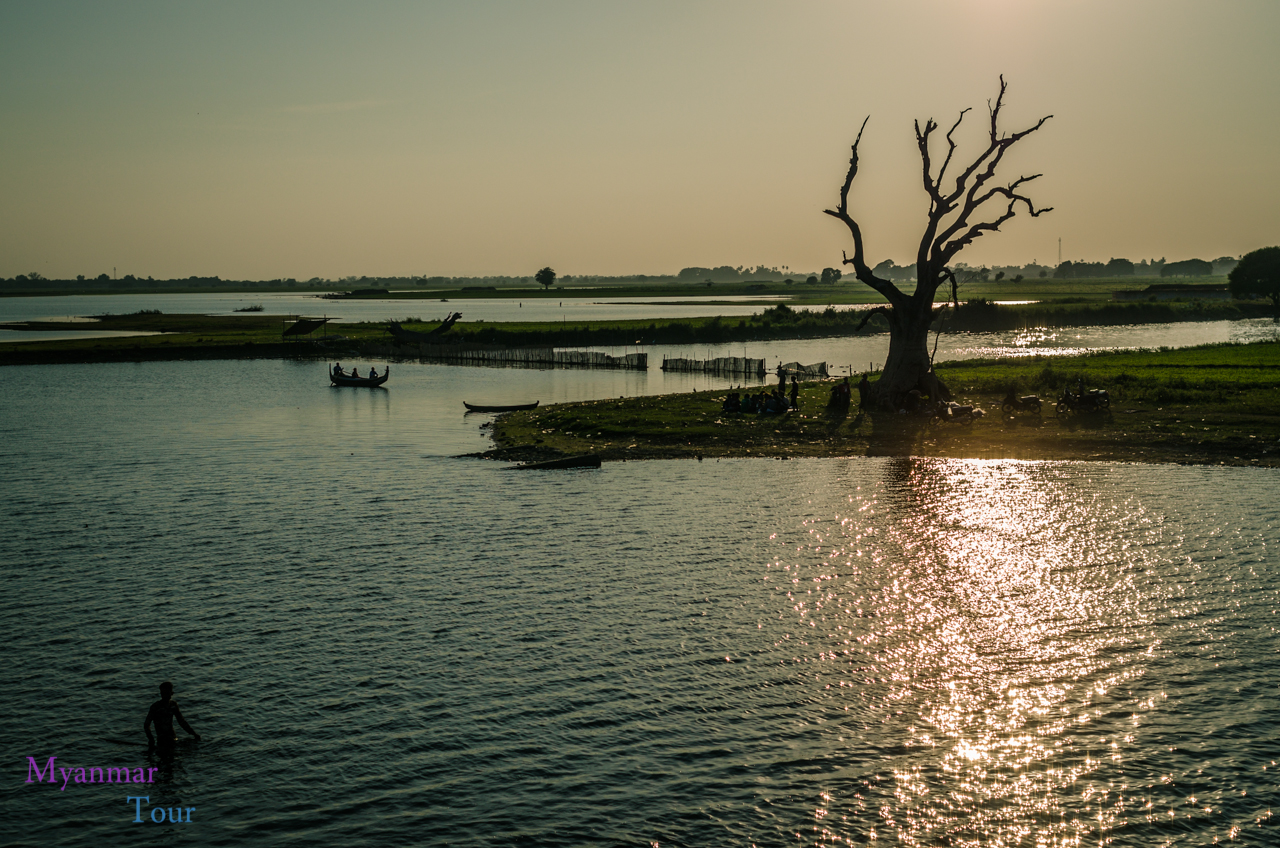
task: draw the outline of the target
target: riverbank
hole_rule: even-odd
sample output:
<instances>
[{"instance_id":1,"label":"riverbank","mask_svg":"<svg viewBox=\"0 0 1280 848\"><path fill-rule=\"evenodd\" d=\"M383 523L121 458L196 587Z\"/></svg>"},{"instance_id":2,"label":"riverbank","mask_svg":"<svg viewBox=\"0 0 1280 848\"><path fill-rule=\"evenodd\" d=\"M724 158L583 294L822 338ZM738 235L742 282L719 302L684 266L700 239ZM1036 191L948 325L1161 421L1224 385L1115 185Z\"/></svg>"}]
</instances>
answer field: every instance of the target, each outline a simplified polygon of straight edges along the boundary
<instances>
[{"instance_id":1,"label":"riverbank","mask_svg":"<svg viewBox=\"0 0 1280 848\"><path fill-rule=\"evenodd\" d=\"M960 403L981 407L985 414L971 425L927 423L902 414L858 414L856 407L843 413L827 410L831 381L803 383L799 410L782 415L723 414L724 391L561 404L499 416L491 428L496 447L482 455L495 459L528 460L594 452L609 461L660 458L774 457L919 455L982 459L1086 460L1280 467L1280 342L1222 345L1175 350L1110 353L1048 359L947 362L937 369ZM1106 388L1113 399L1108 412L1056 417L1053 403L1060 390L1080 378L1091 388ZM1038 394L1045 401L1041 414L1003 415L1000 405L1009 387L1021 394Z\"/></svg>"},{"instance_id":2,"label":"riverbank","mask_svg":"<svg viewBox=\"0 0 1280 848\"><path fill-rule=\"evenodd\" d=\"M368 358L416 358L415 347L395 347L384 322L329 324L308 337L288 341L281 335L292 319L254 314L220 315L169 314L145 311L122 315L100 315L96 321L37 321L0 324L0 329L58 331L108 330L156 335L0 343L0 365L260 357ZM505 348L568 347L621 347L637 345L735 344L749 342L869 336L886 330L882 317L877 315L859 330L867 313L861 308L798 309L779 304L741 318L712 317L558 322L508 322L460 321L438 339L440 343ZM991 332L1040 328L1116 326L1257 318L1267 314L1262 304L1239 302L1132 303L1064 302L1006 305L976 300L944 313L939 325L946 331ZM434 319L403 318L404 329L425 333L438 326L441 315Z\"/></svg>"}]
</instances>

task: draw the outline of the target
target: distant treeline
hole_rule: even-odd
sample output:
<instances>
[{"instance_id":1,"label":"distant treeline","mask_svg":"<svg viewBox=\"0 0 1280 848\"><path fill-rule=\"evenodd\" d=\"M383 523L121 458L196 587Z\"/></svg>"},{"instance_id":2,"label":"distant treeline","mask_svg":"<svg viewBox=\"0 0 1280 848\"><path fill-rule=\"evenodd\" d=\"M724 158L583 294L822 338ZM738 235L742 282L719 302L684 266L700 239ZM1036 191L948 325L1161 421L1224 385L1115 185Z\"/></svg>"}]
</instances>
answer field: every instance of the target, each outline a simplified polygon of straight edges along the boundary
<instances>
[{"instance_id":1,"label":"distant treeline","mask_svg":"<svg viewBox=\"0 0 1280 848\"><path fill-rule=\"evenodd\" d=\"M313 277L303 282L291 277L266 280L225 280L215 276L157 279L129 274L117 278L104 273L93 277L80 275L73 279L48 279L35 272L0 280L0 291L33 292L67 290L212 289L255 289L281 290L295 288L330 289L441 289L536 288L534 275L465 277L447 276L349 276L336 279ZM1167 263L1164 258L1135 262L1117 257L1105 262L1066 261L1055 267L1032 263L1021 266L972 267L962 263L955 267L962 280L986 282L1138 276L1153 277L1226 275L1240 260L1226 255L1211 261L1195 259ZM802 272L783 267L722 266L714 267L687 267L672 275L563 275L556 280L559 285L574 287L629 283L650 284L700 284L735 282L799 282L832 285L842 282L857 284L856 278L830 266L819 272ZM917 267L884 260L872 269L877 276L898 282L914 281Z\"/></svg>"},{"instance_id":2,"label":"distant treeline","mask_svg":"<svg viewBox=\"0 0 1280 848\"><path fill-rule=\"evenodd\" d=\"M1055 269L1053 276L1057 279L1133 276L1190 277L1228 274L1239 262L1237 258L1226 256L1211 261L1192 259L1168 263L1163 259L1134 263L1126 259L1112 259L1106 263L1094 263L1065 261Z\"/></svg>"}]
</instances>

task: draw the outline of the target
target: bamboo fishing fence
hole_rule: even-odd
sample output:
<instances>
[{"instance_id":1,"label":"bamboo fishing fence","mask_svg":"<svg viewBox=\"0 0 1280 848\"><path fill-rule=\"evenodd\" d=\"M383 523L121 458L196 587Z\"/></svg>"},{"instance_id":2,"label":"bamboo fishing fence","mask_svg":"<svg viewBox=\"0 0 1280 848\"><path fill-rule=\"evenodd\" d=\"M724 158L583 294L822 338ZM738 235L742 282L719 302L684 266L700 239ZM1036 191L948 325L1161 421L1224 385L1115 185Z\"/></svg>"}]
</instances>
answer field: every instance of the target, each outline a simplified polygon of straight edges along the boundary
<instances>
[{"instance_id":1,"label":"bamboo fishing fence","mask_svg":"<svg viewBox=\"0 0 1280 848\"><path fill-rule=\"evenodd\" d=\"M397 356L413 355L422 360L464 365L520 366L544 368L597 368L647 371L649 354L641 352L616 356L596 351L572 350L559 350L549 347L523 348L505 348L468 345L454 345L419 343L401 344L394 345L394 351Z\"/></svg>"},{"instance_id":2,"label":"bamboo fishing fence","mask_svg":"<svg viewBox=\"0 0 1280 848\"><path fill-rule=\"evenodd\" d=\"M741 357L724 357L707 360L697 360L681 358L664 358L661 368L664 372L691 373L705 373L721 375L737 375L761 377L766 375L765 360Z\"/></svg>"}]
</instances>

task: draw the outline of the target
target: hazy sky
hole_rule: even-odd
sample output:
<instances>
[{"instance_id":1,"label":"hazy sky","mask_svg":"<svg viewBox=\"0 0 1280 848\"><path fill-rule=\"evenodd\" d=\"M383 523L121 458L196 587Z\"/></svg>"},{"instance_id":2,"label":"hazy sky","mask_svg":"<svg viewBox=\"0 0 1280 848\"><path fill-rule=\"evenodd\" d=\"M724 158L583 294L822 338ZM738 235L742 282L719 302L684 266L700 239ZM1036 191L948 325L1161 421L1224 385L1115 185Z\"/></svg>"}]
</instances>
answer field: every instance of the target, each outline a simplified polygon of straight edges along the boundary
<instances>
[{"instance_id":1,"label":"hazy sky","mask_svg":"<svg viewBox=\"0 0 1280 848\"><path fill-rule=\"evenodd\" d=\"M1016 131L1051 113L1055 117L1006 157L1004 177L1043 172L1031 196L1056 210L1037 219L1021 216L959 257L971 264L1056 262L1060 236L1065 259L1217 258L1280 242L1280 3L1275 0L887 0L483 2L41 2L0 3L0 274L177 276L218 275L227 278L529 274L548 264L562 274L673 273L688 265L784 265L805 270L837 265L848 235L820 210L834 203L856 127L870 114L852 206L866 233L870 260L908 261L915 253L925 205L911 120L933 117L945 125L971 105L968 141L977 145L1001 72L1009 82L1004 127Z\"/></svg>"}]
</instances>

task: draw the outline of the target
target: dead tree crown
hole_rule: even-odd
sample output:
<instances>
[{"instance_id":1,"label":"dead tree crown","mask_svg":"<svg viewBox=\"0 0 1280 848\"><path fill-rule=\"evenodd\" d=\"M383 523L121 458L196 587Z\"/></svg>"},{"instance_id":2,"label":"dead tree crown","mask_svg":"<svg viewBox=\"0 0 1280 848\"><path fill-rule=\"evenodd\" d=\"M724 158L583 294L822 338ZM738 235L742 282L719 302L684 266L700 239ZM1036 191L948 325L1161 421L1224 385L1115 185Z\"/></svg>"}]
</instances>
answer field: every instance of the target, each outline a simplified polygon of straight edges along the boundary
<instances>
[{"instance_id":1,"label":"dead tree crown","mask_svg":"<svg viewBox=\"0 0 1280 848\"><path fill-rule=\"evenodd\" d=\"M852 146L849 168L841 188L838 207L823 212L844 222L852 237L854 250L851 258L845 250L843 264L853 266L856 278L888 299L891 309L877 308L874 312L887 313L892 323L913 304L931 303L938 288L948 280L955 286L955 277L950 267L953 258L974 240L1012 218L1020 202L1034 218L1053 208L1037 209L1031 199L1020 192L1023 186L1042 175L1022 176L1006 185L992 183L1005 152L1018 141L1039 129L1052 115L1040 119L1034 126L1011 135L1001 135L997 125L1007 85L1002 75L999 94L993 105L989 100L989 142L985 151L955 177L954 189L944 191L943 183L958 147L953 137L969 109L962 110L945 137L948 148L935 177L930 152L930 141L938 126L932 119L915 123L915 134L922 161L923 184L931 202L917 257L917 286L913 295L904 294L892 281L877 277L867 263L861 229L849 211L849 193L859 168L858 148L869 117L865 119Z\"/></svg>"}]
</instances>

